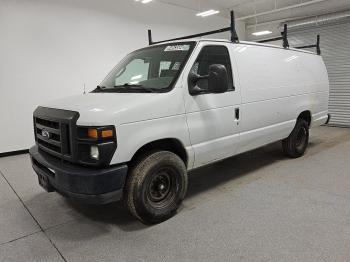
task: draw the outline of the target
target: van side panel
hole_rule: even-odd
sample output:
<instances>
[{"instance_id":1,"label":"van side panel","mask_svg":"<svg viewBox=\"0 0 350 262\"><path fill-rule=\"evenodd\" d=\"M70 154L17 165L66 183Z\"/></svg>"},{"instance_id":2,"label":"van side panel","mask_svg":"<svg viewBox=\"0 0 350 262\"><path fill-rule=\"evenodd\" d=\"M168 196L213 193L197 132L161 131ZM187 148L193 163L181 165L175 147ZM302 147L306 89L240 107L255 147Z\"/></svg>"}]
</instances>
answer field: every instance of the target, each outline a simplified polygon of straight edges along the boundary
<instances>
[{"instance_id":1,"label":"van side panel","mask_svg":"<svg viewBox=\"0 0 350 262\"><path fill-rule=\"evenodd\" d=\"M240 131L241 129L239 152L247 151L266 144L286 138L290 133L294 127L298 115L303 111L308 110L312 113L312 117L321 120L316 123L321 124L326 121L328 110L328 93L329 87L327 73L321 57L310 53L261 46L247 45L242 44L233 46L235 65L237 68L242 97Z\"/></svg>"}]
</instances>

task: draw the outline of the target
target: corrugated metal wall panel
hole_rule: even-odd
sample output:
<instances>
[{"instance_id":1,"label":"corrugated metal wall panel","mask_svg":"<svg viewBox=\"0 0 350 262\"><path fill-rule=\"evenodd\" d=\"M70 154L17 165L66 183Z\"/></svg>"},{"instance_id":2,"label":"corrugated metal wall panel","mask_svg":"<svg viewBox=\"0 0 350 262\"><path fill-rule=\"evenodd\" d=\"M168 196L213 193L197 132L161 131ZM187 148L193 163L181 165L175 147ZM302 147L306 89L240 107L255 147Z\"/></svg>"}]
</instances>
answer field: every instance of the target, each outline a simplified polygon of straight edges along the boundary
<instances>
[{"instance_id":1,"label":"corrugated metal wall panel","mask_svg":"<svg viewBox=\"0 0 350 262\"><path fill-rule=\"evenodd\" d=\"M330 92L329 111L332 116L331 120L329 124L337 126L345 126L350 127L350 19L345 19L345 20L334 23L297 29L293 29L289 30L289 41L291 46L296 46L312 44L316 43L316 35L321 34L321 51L328 71L330 83Z\"/></svg>"}]
</instances>

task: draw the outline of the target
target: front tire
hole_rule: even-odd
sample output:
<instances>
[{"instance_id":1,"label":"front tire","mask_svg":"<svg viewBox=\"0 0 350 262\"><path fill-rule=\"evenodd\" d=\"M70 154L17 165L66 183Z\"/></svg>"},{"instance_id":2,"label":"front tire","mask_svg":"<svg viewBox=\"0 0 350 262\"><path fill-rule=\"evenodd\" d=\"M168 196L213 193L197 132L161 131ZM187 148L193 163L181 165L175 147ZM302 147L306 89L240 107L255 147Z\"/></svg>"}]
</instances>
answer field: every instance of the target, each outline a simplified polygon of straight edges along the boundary
<instances>
[{"instance_id":1,"label":"front tire","mask_svg":"<svg viewBox=\"0 0 350 262\"><path fill-rule=\"evenodd\" d=\"M173 153L168 151L158 151L150 154L146 155L136 162L129 174L126 189L126 200L129 211L138 219L145 224L153 224L162 222L173 216L176 212L186 194L188 181L186 166L180 157Z\"/></svg>"},{"instance_id":2,"label":"front tire","mask_svg":"<svg viewBox=\"0 0 350 262\"><path fill-rule=\"evenodd\" d=\"M296 124L293 130L289 136L286 139L282 140L282 146L284 153L288 156L292 158L297 158L302 156L305 152L308 145L309 139L309 127L308 122L303 119L298 119Z\"/></svg>"}]
</instances>

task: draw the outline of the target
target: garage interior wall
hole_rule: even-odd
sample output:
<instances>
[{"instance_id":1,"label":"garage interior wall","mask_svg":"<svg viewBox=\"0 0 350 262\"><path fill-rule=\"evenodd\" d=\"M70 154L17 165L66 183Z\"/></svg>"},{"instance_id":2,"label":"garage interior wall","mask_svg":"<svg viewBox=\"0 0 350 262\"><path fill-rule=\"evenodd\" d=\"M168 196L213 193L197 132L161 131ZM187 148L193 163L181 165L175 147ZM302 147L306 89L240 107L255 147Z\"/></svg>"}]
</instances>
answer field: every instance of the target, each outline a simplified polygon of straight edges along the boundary
<instances>
[{"instance_id":1,"label":"garage interior wall","mask_svg":"<svg viewBox=\"0 0 350 262\"><path fill-rule=\"evenodd\" d=\"M147 29L153 29L153 40L157 40L201 32L228 26L229 20L218 16L213 16L202 18L195 16L197 11L165 4L155 1L146 5L130 0L74 0L0 0L0 33L1 37L0 46L0 121L1 125L0 148L0 153L28 149L34 142L32 120L32 112L41 103L66 96L83 93L83 85L86 84L86 91L92 90L121 58L133 50L148 45ZM238 32L242 39L245 34L244 24L240 22ZM218 37L229 37L225 34Z\"/></svg>"},{"instance_id":2,"label":"garage interior wall","mask_svg":"<svg viewBox=\"0 0 350 262\"><path fill-rule=\"evenodd\" d=\"M310 26L302 28L289 30L289 41L292 46L299 46L311 44L315 44L316 40L316 35L320 34L321 39L320 43L321 47L322 56L325 62L328 72L330 84L330 88L329 111L331 115L330 125L339 126L350 127L350 56L348 55L350 52L350 19L348 18L340 21L337 21L325 24L320 24L316 26ZM315 51L313 48L309 51Z\"/></svg>"}]
</instances>

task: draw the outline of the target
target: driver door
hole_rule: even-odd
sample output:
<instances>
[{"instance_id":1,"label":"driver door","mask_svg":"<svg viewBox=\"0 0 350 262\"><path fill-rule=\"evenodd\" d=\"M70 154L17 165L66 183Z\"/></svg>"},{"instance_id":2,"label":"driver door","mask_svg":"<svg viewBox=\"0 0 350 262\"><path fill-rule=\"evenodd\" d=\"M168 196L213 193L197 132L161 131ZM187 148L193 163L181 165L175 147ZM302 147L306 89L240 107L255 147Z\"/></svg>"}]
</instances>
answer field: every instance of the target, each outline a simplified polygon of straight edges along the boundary
<instances>
[{"instance_id":1,"label":"driver door","mask_svg":"<svg viewBox=\"0 0 350 262\"><path fill-rule=\"evenodd\" d=\"M233 44L207 44L199 43L184 73L184 80L185 106L188 126L191 143L195 153L195 159L193 168L197 167L234 155L237 150L239 139L240 108L241 100L240 91L235 82L235 70L233 70L233 66L229 48ZM208 74L209 66L213 64L221 64L225 66L228 73L229 81L229 88L227 92L217 94L208 92L196 95L191 95L188 90L188 76L190 72L203 76ZM208 88L208 79L202 79L196 83L203 91Z\"/></svg>"}]
</instances>

